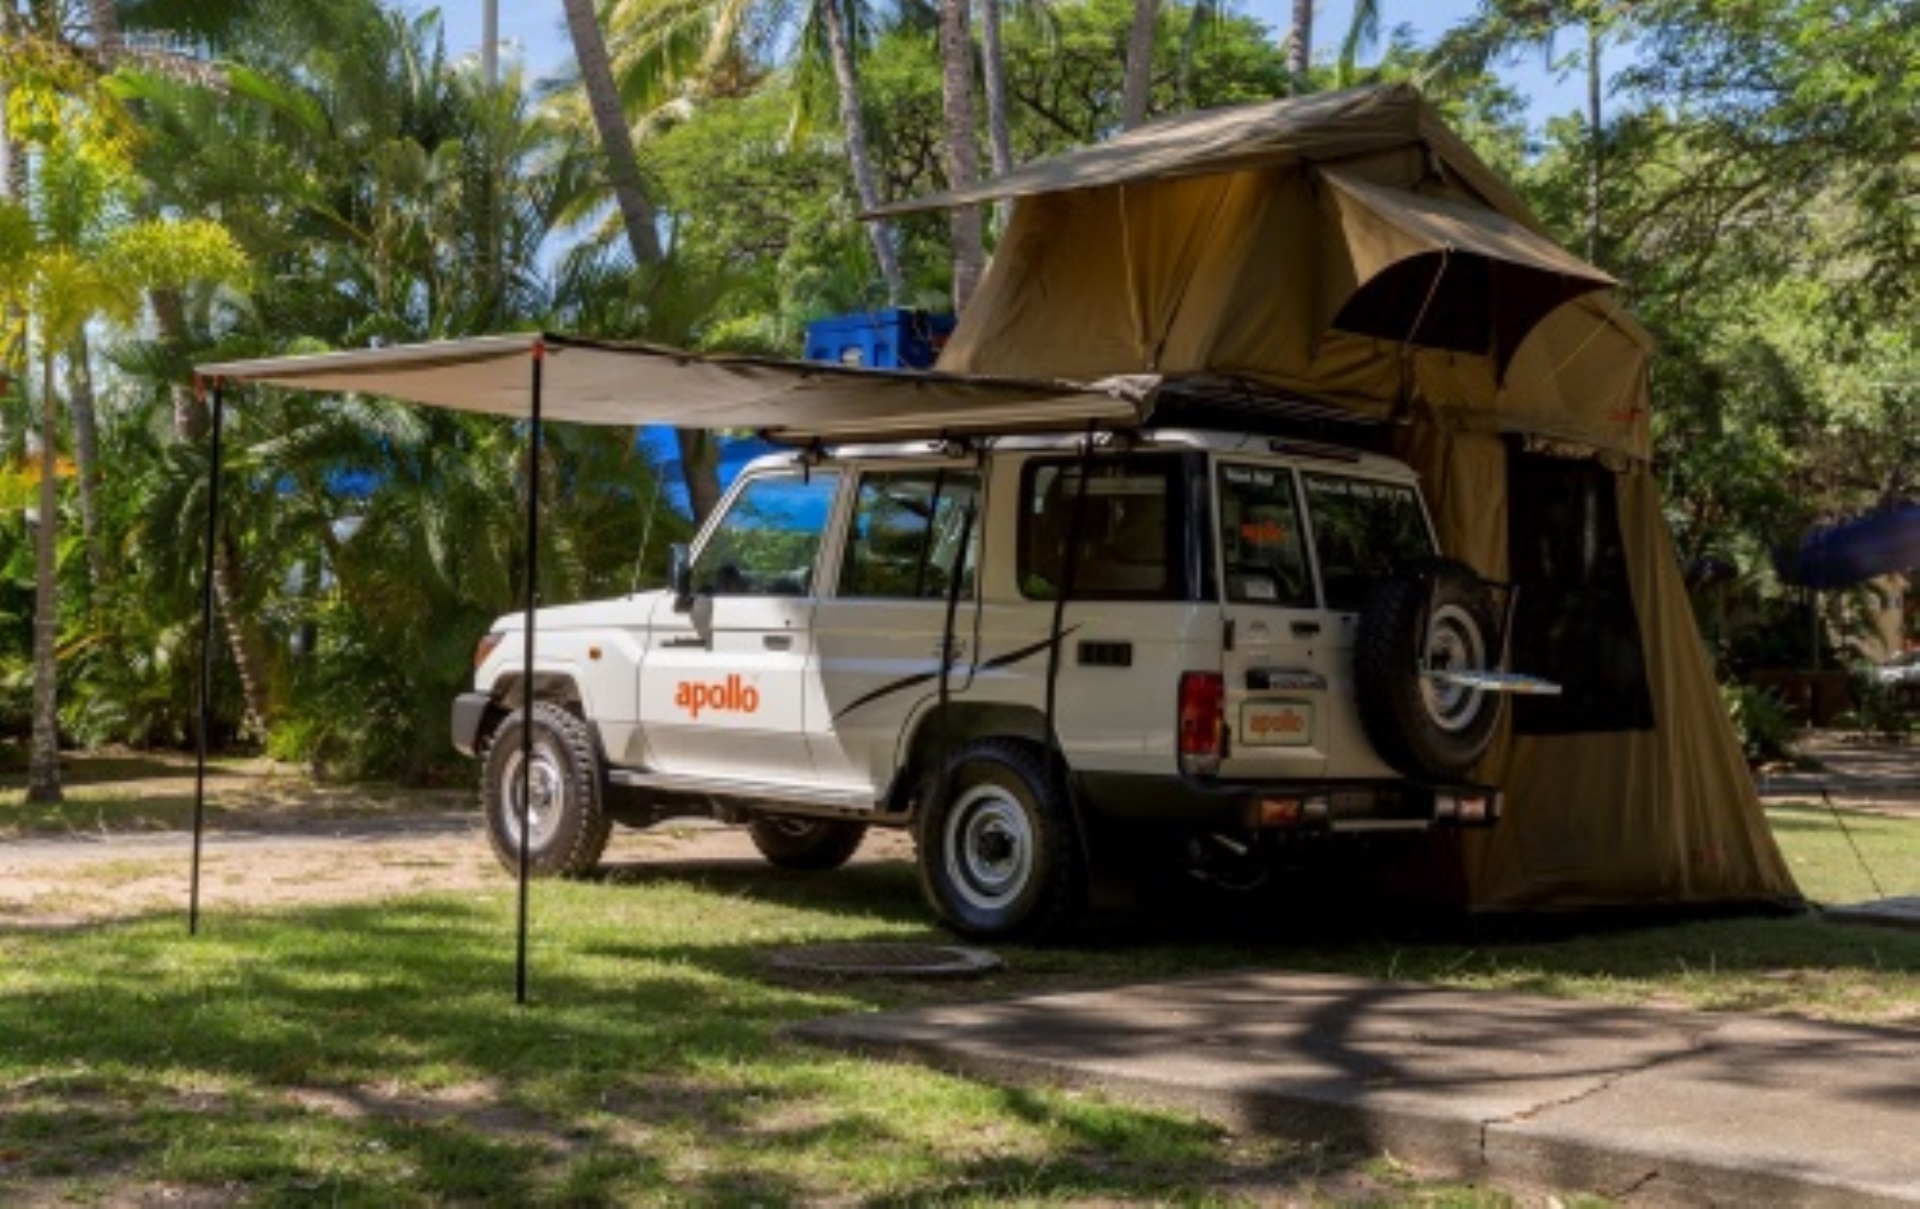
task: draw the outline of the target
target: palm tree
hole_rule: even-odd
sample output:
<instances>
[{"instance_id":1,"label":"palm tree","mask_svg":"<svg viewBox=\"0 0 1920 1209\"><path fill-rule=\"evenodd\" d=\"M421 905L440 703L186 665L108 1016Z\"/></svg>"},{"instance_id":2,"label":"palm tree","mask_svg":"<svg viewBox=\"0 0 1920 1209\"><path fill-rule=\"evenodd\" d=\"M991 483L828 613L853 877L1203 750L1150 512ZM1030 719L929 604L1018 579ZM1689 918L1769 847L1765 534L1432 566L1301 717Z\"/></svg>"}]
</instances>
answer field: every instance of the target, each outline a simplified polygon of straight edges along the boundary
<instances>
[{"instance_id":1,"label":"palm tree","mask_svg":"<svg viewBox=\"0 0 1920 1209\"><path fill-rule=\"evenodd\" d=\"M963 188L979 180L979 160L973 92L974 56L968 0L940 0L940 34L943 110L945 118L949 183L951 188ZM981 211L977 205L953 208L949 213L952 265L952 294L956 312L964 312L986 266Z\"/></svg>"},{"instance_id":2,"label":"palm tree","mask_svg":"<svg viewBox=\"0 0 1920 1209\"><path fill-rule=\"evenodd\" d=\"M609 35L617 50L615 69L626 97L638 100L644 112L685 111L689 98L703 94L719 80L735 80L741 75L742 39L766 5L750 0L615 0L608 21ZM813 120L814 75L822 69L831 73L840 130L861 210L871 211L883 203L867 135L857 55L866 13L862 0L810 0L804 7L797 41L794 132L805 129ZM894 224L883 219L865 225L890 306L900 304L908 294Z\"/></svg>"},{"instance_id":3,"label":"palm tree","mask_svg":"<svg viewBox=\"0 0 1920 1209\"><path fill-rule=\"evenodd\" d=\"M987 107L990 159L995 176L1004 175L1014 168L1012 152L1000 0L980 0L981 28L982 78Z\"/></svg>"},{"instance_id":4,"label":"palm tree","mask_svg":"<svg viewBox=\"0 0 1920 1209\"><path fill-rule=\"evenodd\" d=\"M58 365L90 322L127 323L135 317L147 286L179 283L185 278L230 279L238 276L244 260L219 226L202 220L116 221L116 208L127 199L116 197L105 148L83 145L84 114L74 113L76 121L49 134L39 145L38 170L25 208L12 203L7 250L9 299L30 321L26 345L38 357L40 474L36 545L36 607L34 631L34 711L29 773L29 800L59 801L57 643L59 635L59 600L56 546L60 438ZM102 95L67 97L68 105L110 103Z\"/></svg>"},{"instance_id":5,"label":"palm tree","mask_svg":"<svg viewBox=\"0 0 1920 1209\"><path fill-rule=\"evenodd\" d=\"M1311 53L1313 36L1314 0L1292 0L1290 30L1286 43L1288 73L1292 77L1294 92L1304 91L1311 63Z\"/></svg>"},{"instance_id":6,"label":"palm tree","mask_svg":"<svg viewBox=\"0 0 1920 1209\"><path fill-rule=\"evenodd\" d=\"M1579 57L1586 76L1587 194L1586 259L1598 263L1603 225L1603 187L1605 179L1603 124L1603 54L1607 40L1634 16L1626 0L1484 0L1476 16L1445 34L1429 56L1427 74L1435 79L1469 76L1483 72L1494 58L1537 51L1550 69L1564 71L1566 65L1554 56L1558 33L1569 26L1578 27L1585 41L1585 54Z\"/></svg>"},{"instance_id":7,"label":"palm tree","mask_svg":"<svg viewBox=\"0 0 1920 1209\"><path fill-rule=\"evenodd\" d=\"M606 159L611 183L636 265L643 268L659 265L662 255L653 208L642 187L637 156L611 68L611 63L593 0L563 0L567 22L589 107ZM707 434L697 429L677 429L676 434L689 500L697 519L703 518L719 505L720 494L716 447Z\"/></svg>"},{"instance_id":8,"label":"palm tree","mask_svg":"<svg viewBox=\"0 0 1920 1209\"><path fill-rule=\"evenodd\" d=\"M818 0L813 9L818 18L827 53L834 75L842 133L862 210L871 211L882 202L875 180L875 173L866 138L858 71L849 34L850 17L859 11L855 6L843 6L840 0ZM888 222L868 223L868 231L890 305L899 305L906 295L906 285L897 250L893 225Z\"/></svg>"}]
</instances>

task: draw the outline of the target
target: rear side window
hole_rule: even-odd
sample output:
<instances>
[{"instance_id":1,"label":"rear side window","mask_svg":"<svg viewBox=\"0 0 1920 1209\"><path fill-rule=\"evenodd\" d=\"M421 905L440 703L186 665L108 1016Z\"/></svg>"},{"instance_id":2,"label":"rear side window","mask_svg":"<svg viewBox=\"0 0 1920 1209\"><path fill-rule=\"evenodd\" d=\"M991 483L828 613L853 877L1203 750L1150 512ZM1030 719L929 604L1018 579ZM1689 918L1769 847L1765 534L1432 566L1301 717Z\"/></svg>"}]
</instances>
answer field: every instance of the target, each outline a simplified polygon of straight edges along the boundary
<instances>
[{"instance_id":1,"label":"rear side window","mask_svg":"<svg viewBox=\"0 0 1920 1209\"><path fill-rule=\"evenodd\" d=\"M1435 556L1435 545L1414 487L1338 475L1308 474L1302 477L1327 608L1343 611L1359 611L1373 582L1406 562Z\"/></svg>"},{"instance_id":2,"label":"rear side window","mask_svg":"<svg viewBox=\"0 0 1920 1209\"><path fill-rule=\"evenodd\" d=\"M978 522L968 534L968 515L978 495L978 475L970 470L954 469L873 473L861 478L839 583L839 595L852 598L937 599L946 597L963 533L969 545L962 568L961 594L971 595L974 557L978 546Z\"/></svg>"},{"instance_id":3,"label":"rear side window","mask_svg":"<svg viewBox=\"0 0 1920 1209\"><path fill-rule=\"evenodd\" d=\"M1055 599L1064 588L1071 560L1073 598L1101 600L1175 600L1188 598L1186 562L1180 535L1183 531L1182 462L1177 456L1145 455L1094 459L1082 493L1082 466L1079 459L1037 459L1023 466L1018 561L1019 589L1029 599Z\"/></svg>"},{"instance_id":4,"label":"rear side window","mask_svg":"<svg viewBox=\"0 0 1920 1209\"><path fill-rule=\"evenodd\" d=\"M1256 603L1312 608L1314 596L1292 470L1272 467L1222 465L1218 471L1223 578L1228 601L1236 603Z\"/></svg>"}]
</instances>

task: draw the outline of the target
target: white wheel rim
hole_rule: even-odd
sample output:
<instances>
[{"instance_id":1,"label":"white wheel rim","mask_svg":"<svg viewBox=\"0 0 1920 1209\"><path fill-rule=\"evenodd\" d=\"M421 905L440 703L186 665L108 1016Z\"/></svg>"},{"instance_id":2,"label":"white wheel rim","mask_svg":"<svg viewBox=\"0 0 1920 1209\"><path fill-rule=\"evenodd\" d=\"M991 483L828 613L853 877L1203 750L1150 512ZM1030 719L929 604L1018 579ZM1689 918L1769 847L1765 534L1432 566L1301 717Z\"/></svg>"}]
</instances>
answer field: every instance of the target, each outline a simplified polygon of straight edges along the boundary
<instances>
[{"instance_id":1,"label":"white wheel rim","mask_svg":"<svg viewBox=\"0 0 1920 1209\"><path fill-rule=\"evenodd\" d=\"M1471 614L1456 604L1445 604L1436 609L1428 624L1424 662L1425 668L1434 671L1484 670L1487 665L1482 631ZM1436 726L1449 733L1458 733L1471 726L1479 714L1484 694L1480 689L1444 682L1422 676L1420 683L1426 712Z\"/></svg>"},{"instance_id":2,"label":"white wheel rim","mask_svg":"<svg viewBox=\"0 0 1920 1209\"><path fill-rule=\"evenodd\" d=\"M1009 906L1024 892L1032 878L1034 861L1033 835L1028 813L1008 791L996 785L976 785L964 791L947 814L944 830L944 862L948 882L965 903L978 910L995 911Z\"/></svg>"},{"instance_id":3,"label":"white wheel rim","mask_svg":"<svg viewBox=\"0 0 1920 1209\"><path fill-rule=\"evenodd\" d=\"M537 850L549 843L557 832L564 805L564 773L557 754L548 743L536 741L531 769L531 803L527 813L531 838L528 847ZM503 801L505 805L503 828L509 842L517 847L519 843L523 801L522 768L523 752L516 747L502 770Z\"/></svg>"}]
</instances>

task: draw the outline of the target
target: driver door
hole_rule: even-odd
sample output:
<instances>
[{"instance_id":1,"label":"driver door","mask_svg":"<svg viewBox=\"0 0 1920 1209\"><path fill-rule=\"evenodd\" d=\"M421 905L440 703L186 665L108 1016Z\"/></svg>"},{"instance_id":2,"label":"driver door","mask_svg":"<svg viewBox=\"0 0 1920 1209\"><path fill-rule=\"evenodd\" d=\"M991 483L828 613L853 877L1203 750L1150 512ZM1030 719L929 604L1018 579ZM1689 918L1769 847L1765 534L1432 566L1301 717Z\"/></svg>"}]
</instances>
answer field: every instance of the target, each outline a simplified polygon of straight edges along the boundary
<instances>
[{"instance_id":1,"label":"driver door","mask_svg":"<svg viewBox=\"0 0 1920 1209\"><path fill-rule=\"evenodd\" d=\"M816 779L807 733L805 679L812 652L812 627L824 535L834 512L840 480L837 472L796 468L759 473L736 490L692 559L693 606L683 614L664 607L657 616L640 679L640 710L653 771L678 775L753 782L810 783Z\"/></svg>"}]
</instances>

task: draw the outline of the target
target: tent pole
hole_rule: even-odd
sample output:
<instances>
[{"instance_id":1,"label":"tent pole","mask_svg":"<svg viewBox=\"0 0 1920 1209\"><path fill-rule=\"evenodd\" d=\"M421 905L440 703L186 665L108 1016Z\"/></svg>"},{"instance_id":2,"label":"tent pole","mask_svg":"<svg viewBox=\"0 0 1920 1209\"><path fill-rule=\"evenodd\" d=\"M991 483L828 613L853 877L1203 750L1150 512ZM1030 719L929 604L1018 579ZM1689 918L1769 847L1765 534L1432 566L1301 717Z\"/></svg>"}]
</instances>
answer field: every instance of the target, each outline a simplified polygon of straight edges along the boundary
<instances>
[{"instance_id":1,"label":"tent pole","mask_svg":"<svg viewBox=\"0 0 1920 1209\"><path fill-rule=\"evenodd\" d=\"M200 667L189 913L189 935L198 934L200 887L205 809L205 789L212 707L211 701L214 654L213 631L216 548L220 510L219 492L222 464L222 436L224 401L221 381L215 378L212 389L208 487L201 601Z\"/></svg>"},{"instance_id":2,"label":"tent pole","mask_svg":"<svg viewBox=\"0 0 1920 1209\"><path fill-rule=\"evenodd\" d=\"M539 523L540 513L540 468L543 438L542 406L544 342L536 340L531 348L531 405L527 481L528 494L525 541L525 636L521 692L522 708L519 826L516 984L516 1004L527 1004L527 964L529 905L531 808L534 737L534 693Z\"/></svg>"}]
</instances>

